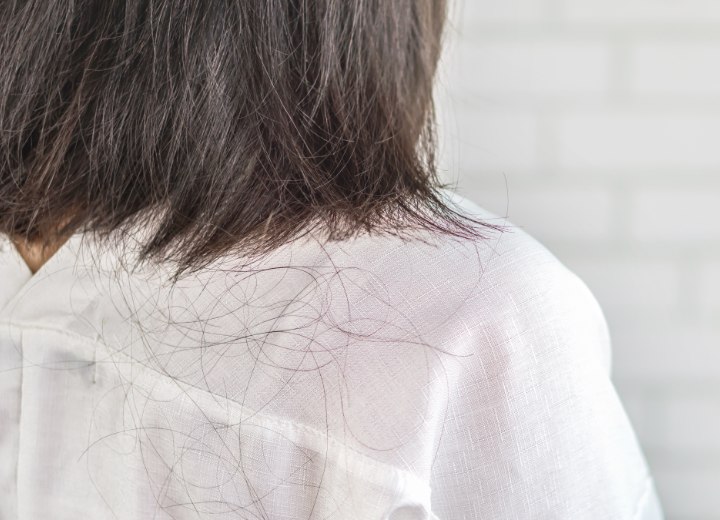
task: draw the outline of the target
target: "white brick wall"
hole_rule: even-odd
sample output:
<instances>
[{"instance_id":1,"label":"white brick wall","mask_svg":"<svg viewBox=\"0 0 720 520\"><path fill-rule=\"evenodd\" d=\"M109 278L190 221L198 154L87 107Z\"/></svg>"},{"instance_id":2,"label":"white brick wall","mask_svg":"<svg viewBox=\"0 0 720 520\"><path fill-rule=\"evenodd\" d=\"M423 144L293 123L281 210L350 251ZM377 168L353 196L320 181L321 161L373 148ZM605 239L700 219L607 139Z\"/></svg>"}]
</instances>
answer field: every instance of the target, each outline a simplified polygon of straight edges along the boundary
<instances>
[{"instance_id":1,"label":"white brick wall","mask_svg":"<svg viewBox=\"0 0 720 520\"><path fill-rule=\"evenodd\" d=\"M701 319L710 321L720 316L720 261L701 266L698 272L699 285L697 299Z\"/></svg>"},{"instance_id":2,"label":"white brick wall","mask_svg":"<svg viewBox=\"0 0 720 520\"><path fill-rule=\"evenodd\" d=\"M601 107L593 110L581 110L567 114L558 114L557 143L560 166L565 170L582 172L591 169L621 172L630 176L634 170L654 170L680 172L684 169L708 169L720 166L720 148L717 144L720 133L720 116L711 114L685 114L656 108L636 110L627 107L615 108Z\"/></svg>"},{"instance_id":3,"label":"white brick wall","mask_svg":"<svg viewBox=\"0 0 720 520\"><path fill-rule=\"evenodd\" d=\"M631 201L629 228L634 239L641 242L661 242L678 246L695 245L704 248L720 244L720 186L709 186L704 191L701 186L682 186L673 188L666 187L662 189L648 188L634 194Z\"/></svg>"},{"instance_id":4,"label":"white brick wall","mask_svg":"<svg viewBox=\"0 0 720 520\"><path fill-rule=\"evenodd\" d=\"M542 3L535 0L505 0L501 2L486 0L480 0L463 3L456 2L450 6L453 16L453 20L469 19L474 23L501 23L505 22L518 23L534 22L542 18L543 14Z\"/></svg>"},{"instance_id":5,"label":"white brick wall","mask_svg":"<svg viewBox=\"0 0 720 520\"><path fill-rule=\"evenodd\" d=\"M615 322L611 335L613 342L613 377L623 389L632 394L635 384L641 389L645 383L653 388L664 385L671 391L683 392L686 386L692 386L700 382L704 385L709 385L716 381L720 381L720 352L717 347L718 339L718 330L709 325L701 323L678 323L665 325L659 320L672 321L673 312L658 313L657 319L639 318L632 323ZM695 399L712 398L720 406L717 396L700 394L687 401L689 406ZM692 442L693 431L687 431L688 441ZM656 432L656 436L664 436L664 432Z\"/></svg>"},{"instance_id":6,"label":"white brick wall","mask_svg":"<svg viewBox=\"0 0 720 520\"><path fill-rule=\"evenodd\" d=\"M532 114L508 110L498 113L481 109L466 101L464 110L456 115L457 130L454 145L459 148L463 170L473 171L488 170L497 171L511 169L515 171L531 171L538 160L538 118ZM472 128L472 134L467 134L463 129Z\"/></svg>"},{"instance_id":7,"label":"white brick wall","mask_svg":"<svg viewBox=\"0 0 720 520\"><path fill-rule=\"evenodd\" d=\"M463 85L470 88L472 93L477 95L508 96L513 94L528 95L552 95L591 94L608 91L610 56L609 47L602 42L582 42L570 47L564 41L550 38L536 39L529 41L472 41L472 36L467 39L468 43L458 47L456 59L462 63L473 62L472 68L459 72L464 78L483 77L482 83Z\"/></svg>"},{"instance_id":8,"label":"white brick wall","mask_svg":"<svg viewBox=\"0 0 720 520\"><path fill-rule=\"evenodd\" d=\"M662 503L669 520L720 520L720 285L720 0L451 0L452 21L438 89L443 169L446 180L457 181L460 192L532 233L586 281L602 305L609 323L613 345L613 378L656 477Z\"/></svg>"},{"instance_id":9,"label":"white brick wall","mask_svg":"<svg viewBox=\"0 0 720 520\"><path fill-rule=\"evenodd\" d=\"M720 495L717 491L717 475L713 469L701 465L696 469L686 468L667 469L663 468L656 472L659 493L665 496L671 495L674 499L664 503L666 518L689 520L717 518L716 512L720 510Z\"/></svg>"},{"instance_id":10,"label":"white brick wall","mask_svg":"<svg viewBox=\"0 0 720 520\"><path fill-rule=\"evenodd\" d=\"M629 84L631 92L638 96L655 95L672 95L680 97L690 94L718 98L720 93L720 43L712 40L699 42L693 41L687 42L681 41L644 41L636 43L629 48L628 55Z\"/></svg>"},{"instance_id":11,"label":"white brick wall","mask_svg":"<svg viewBox=\"0 0 720 520\"><path fill-rule=\"evenodd\" d=\"M671 24L706 25L720 22L720 4L715 0L561 0L563 11L562 18L571 22L636 24L640 26L650 24Z\"/></svg>"},{"instance_id":12,"label":"white brick wall","mask_svg":"<svg viewBox=\"0 0 720 520\"><path fill-rule=\"evenodd\" d=\"M720 408L715 397L710 395L699 398L694 397L690 402L683 394L675 395L667 395L666 401L663 403L661 421L656 442L661 448L672 446L676 454L696 458L706 456L711 453L715 457L720 455L720 447L717 442L720 437ZM686 435L687 430L693 430L693 436Z\"/></svg>"}]
</instances>

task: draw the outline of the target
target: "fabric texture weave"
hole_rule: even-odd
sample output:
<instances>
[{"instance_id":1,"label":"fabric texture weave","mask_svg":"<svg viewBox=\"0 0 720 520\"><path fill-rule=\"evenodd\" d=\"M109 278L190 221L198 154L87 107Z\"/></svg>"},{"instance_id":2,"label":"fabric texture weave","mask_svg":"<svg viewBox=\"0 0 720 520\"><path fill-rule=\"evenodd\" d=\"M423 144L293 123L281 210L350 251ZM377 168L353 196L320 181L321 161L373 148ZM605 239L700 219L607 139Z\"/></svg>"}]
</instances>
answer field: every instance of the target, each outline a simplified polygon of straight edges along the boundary
<instances>
[{"instance_id":1,"label":"fabric texture weave","mask_svg":"<svg viewBox=\"0 0 720 520\"><path fill-rule=\"evenodd\" d=\"M129 269L125 253L95 244L82 234L73 235L34 276L7 238L0 239L0 519L266 519L460 520L464 519L661 520L663 514L644 455L611 380L611 341L603 312L585 284L542 245L519 228L447 189L444 194L463 211L511 228L479 241L426 234L424 242L371 234L340 242L322 243L310 236L290 243L251 265L229 255L172 286L165 268Z\"/></svg>"}]
</instances>

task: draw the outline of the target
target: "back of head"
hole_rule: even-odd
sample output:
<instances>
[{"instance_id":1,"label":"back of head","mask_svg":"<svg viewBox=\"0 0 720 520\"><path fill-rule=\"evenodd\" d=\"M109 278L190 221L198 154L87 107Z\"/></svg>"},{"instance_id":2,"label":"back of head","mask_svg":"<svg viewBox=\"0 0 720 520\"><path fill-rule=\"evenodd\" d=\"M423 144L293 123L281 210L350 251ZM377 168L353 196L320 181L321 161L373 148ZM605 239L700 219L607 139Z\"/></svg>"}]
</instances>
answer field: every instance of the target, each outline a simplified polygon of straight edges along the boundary
<instances>
[{"instance_id":1,"label":"back of head","mask_svg":"<svg viewBox=\"0 0 720 520\"><path fill-rule=\"evenodd\" d=\"M434 189L440 186L434 167L432 85L439 54L446 8L444 0L264 0L260 1L82 0L75 2L2 2L0 12L0 232L30 240L44 240L80 229L102 236L142 221L153 229L142 245L141 258L177 262L178 274L237 248L247 255L265 253L309 228L323 229L332 240L371 230L397 231L403 226L431 228L459 234L475 232L464 217L445 205Z\"/></svg>"}]
</instances>

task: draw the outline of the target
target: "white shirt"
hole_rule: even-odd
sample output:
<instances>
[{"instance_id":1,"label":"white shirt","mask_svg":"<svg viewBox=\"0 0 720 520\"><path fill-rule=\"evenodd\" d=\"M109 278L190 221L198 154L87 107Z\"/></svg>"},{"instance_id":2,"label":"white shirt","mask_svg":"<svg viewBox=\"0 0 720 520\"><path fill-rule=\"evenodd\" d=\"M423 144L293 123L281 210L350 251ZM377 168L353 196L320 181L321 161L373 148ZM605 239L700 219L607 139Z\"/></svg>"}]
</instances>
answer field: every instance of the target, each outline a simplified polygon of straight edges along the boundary
<instances>
[{"instance_id":1,"label":"white shirt","mask_svg":"<svg viewBox=\"0 0 720 520\"><path fill-rule=\"evenodd\" d=\"M584 283L519 227L475 241L437 237L426 243L376 235L322 245L308 237L288 244L249 267L230 255L170 288L165 269L122 269L120 249L100 247L78 232L33 276L7 238L0 245L0 519L152 519L475 519L658 520L663 515L643 453L612 383L609 334L602 311ZM459 208L497 223L509 223L448 191Z\"/></svg>"}]
</instances>

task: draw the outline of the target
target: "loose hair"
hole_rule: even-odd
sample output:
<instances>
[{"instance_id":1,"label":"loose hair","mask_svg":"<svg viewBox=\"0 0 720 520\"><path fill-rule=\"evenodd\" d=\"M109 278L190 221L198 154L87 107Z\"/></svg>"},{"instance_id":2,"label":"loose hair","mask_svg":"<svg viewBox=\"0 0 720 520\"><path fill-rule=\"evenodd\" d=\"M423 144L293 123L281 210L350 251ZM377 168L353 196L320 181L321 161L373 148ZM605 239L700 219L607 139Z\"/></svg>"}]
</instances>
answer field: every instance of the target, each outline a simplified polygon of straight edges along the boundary
<instances>
[{"instance_id":1,"label":"loose hair","mask_svg":"<svg viewBox=\"0 0 720 520\"><path fill-rule=\"evenodd\" d=\"M142 245L140 258L178 263L178 276L236 248L248 256L262 255L312 227L323 230L332 241L364 231L398 232L411 226L462 235L477 235L476 221L453 210L439 197L435 163L432 90L446 15L446 0L43 0L0 2L0 232L30 241L46 241L79 229L104 237L130 223L153 223L154 231Z\"/></svg>"}]
</instances>

